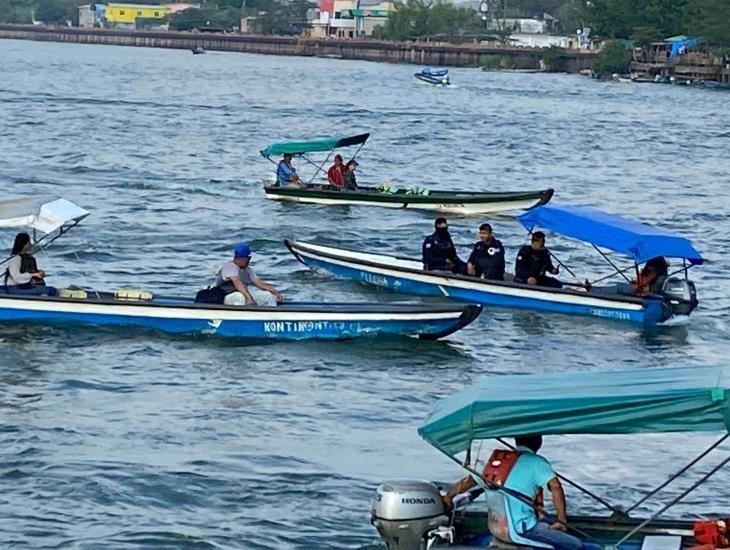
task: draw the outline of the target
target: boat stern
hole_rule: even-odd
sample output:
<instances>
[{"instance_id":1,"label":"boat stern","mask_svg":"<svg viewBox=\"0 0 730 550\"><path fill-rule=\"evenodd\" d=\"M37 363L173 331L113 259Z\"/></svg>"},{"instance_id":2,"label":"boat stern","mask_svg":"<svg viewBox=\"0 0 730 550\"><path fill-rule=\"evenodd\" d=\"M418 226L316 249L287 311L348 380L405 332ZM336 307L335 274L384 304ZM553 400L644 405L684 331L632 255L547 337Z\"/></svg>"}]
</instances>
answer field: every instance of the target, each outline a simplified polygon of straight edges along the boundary
<instances>
[{"instance_id":1,"label":"boat stern","mask_svg":"<svg viewBox=\"0 0 730 550\"><path fill-rule=\"evenodd\" d=\"M473 322L481 313L483 309L483 305L473 304L469 304L463 307L463 311L454 324L440 332L426 333L419 334L419 338L425 340L435 340L443 338L465 327Z\"/></svg>"}]
</instances>

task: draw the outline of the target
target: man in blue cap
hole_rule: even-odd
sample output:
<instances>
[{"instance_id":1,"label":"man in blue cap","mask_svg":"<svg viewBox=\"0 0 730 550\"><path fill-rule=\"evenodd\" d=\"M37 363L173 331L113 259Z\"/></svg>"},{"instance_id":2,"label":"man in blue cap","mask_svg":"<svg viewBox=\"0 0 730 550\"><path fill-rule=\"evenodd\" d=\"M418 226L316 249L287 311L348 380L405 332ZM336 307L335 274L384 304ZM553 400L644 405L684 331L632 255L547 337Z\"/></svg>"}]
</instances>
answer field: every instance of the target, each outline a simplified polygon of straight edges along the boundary
<instances>
[{"instance_id":1,"label":"man in blue cap","mask_svg":"<svg viewBox=\"0 0 730 550\"><path fill-rule=\"evenodd\" d=\"M234 250L234 259L223 264L217 276L216 286L222 288L226 293L223 304L237 306L249 305L256 305L274 307L285 298L272 286L256 276L250 266L251 256L251 250L248 243L239 243Z\"/></svg>"}]
</instances>

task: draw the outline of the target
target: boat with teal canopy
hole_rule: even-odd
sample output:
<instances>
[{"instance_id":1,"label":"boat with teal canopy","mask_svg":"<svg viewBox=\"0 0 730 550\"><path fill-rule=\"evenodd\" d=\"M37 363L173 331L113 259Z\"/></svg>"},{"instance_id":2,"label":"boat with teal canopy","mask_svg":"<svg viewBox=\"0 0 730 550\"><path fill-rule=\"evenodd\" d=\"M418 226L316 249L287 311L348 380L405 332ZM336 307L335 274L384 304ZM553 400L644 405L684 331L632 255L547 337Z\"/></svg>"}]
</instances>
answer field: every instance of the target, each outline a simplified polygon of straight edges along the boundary
<instances>
[{"instance_id":1,"label":"boat with teal canopy","mask_svg":"<svg viewBox=\"0 0 730 550\"><path fill-rule=\"evenodd\" d=\"M278 166L273 178L267 178L264 182L264 190L267 198L275 200L324 205L357 205L428 210L468 215L525 210L549 202L553 194L553 189L533 191L482 192L476 191L446 191L432 190L421 184L402 186L387 182L372 186L362 186L357 181L359 163L355 159L369 137L369 132L350 136L335 136L273 143L260 151L261 156ZM358 146L350 158L344 158L344 164L348 166L349 175L340 182L329 181L326 166L335 151ZM292 181L279 173L281 161L277 157L290 154L314 169L307 179L297 171L298 181ZM315 161L309 157L314 153L328 153L323 160Z\"/></svg>"},{"instance_id":2,"label":"boat with teal canopy","mask_svg":"<svg viewBox=\"0 0 730 550\"><path fill-rule=\"evenodd\" d=\"M729 535L726 521L708 520L706 510L696 510L697 518L662 519L668 511L730 462L730 455L720 447L730 435L730 366L689 366L669 368L643 368L604 372L554 373L531 375L494 375L486 377L451 396L437 402L418 432L423 439L453 460L475 480L477 488L455 502L455 511L439 510L443 488L433 483L399 481L381 485L373 509L373 523L388 543L394 524L386 516L389 512L408 519L410 503L426 500L430 490L429 513L420 505L421 520L428 517L428 523L405 525L403 520L396 522L400 537L428 526L421 539L431 547L449 541L462 547L481 546L515 548L508 532L500 530L493 516L505 513L504 501L514 499L521 500L541 513L546 510L523 494L494 483L481 472L483 460L478 456L486 440L495 439L498 446L514 450L514 446L504 438L520 436L589 435L597 436L638 435L643 438L662 433L696 433L717 434L718 439L685 466L632 503L614 503L560 473L556 474L564 484L596 501L608 513L568 516L567 527L582 540L586 550L688 549ZM648 517L634 517L643 505L713 451L726 455L689 487L672 497ZM487 509L475 510L469 503L486 493ZM394 512L391 497L395 491L399 496L399 510ZM400 545L396 548L415 548L419 546ZM531 544L528 548L552 547ZM721 548L721 544L699 548Z\"/></svg>"}]
</instances>

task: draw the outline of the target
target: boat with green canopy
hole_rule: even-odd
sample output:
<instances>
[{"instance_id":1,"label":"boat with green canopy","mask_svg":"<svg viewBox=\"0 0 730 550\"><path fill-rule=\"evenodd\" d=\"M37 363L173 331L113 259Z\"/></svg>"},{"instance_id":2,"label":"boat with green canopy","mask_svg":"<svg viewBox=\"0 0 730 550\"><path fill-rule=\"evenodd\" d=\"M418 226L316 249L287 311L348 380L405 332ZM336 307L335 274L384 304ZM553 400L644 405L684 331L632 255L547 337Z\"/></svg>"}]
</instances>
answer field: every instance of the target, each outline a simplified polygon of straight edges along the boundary
<instances>
[{"instance_id":1,"label":"boat with green canopy","mask_svg":"<svg viewBox=\"0 0 730 550\"><path fill-rule=\"evenodd\" d=\"M722 546L730 526L725 520L707 520L706 510L697 510L696 518L662 519L668 511L730 462L726 449L721 460L687 488L670 498L648 517L635 517L635 512L649 500L689 470L728 439L730 430L730 367L711 366L629 369L620 371L490 376L436 403L425 422L418 431L422 438L454 461L474 479L477 488L455 500L451 512L442 503L442 488L430 482L391 481L380 486L371 513L371 520L389 547L401 549L448 545L516 548L512 527L500 529L495 517L506 513L509 518L510 501L519 500L534 508L537 515L547 512L524 494L493 483L482 474L483 460L478 456L484 440L495 439L500 445L515 449L503 438L533 435L640 435L645 441L649 434L672 433L716 433L720 436L705 450L654 489L644 493L632 504L619 506L560 474L555 474L566 484L590 497L607 510L605 515L597 514L568 516L567 529L582 540L585 550L709 549ZM469 504L483 493L486 497L487 509L476 510ZM552 548L528 541L528 548Z\"/></svg>"},{"instance_id":2,"label":"boat with green canopy","mask_svg":"<svg viewBox=\"0 0 730 550\"><path fill-rule=\"evenodd\" d=\"M526 210L549 202L553 195L553 189L533 191L498 192L448 191L431 190L420 186L400 187L387 183L376 186L364 186L358 185L338 187L317 179L327 172L325 167L335 150L358 146L351 159L355 158L369 137L369 132L352 136L336 137L327 137L310 140L274 143L259 151L263 157L277 165L277 174L264 182L264 190L268 199L325 205L358 205L427 210L466 215ZM284 180L278 173L280 162L275 158L284 155L292 155L313 167L313 173L307 182L300 174L300 183L296 185ZM309 158L310 153L326 153L324 160L316 162Z\"/></svg>"}]
</instances>

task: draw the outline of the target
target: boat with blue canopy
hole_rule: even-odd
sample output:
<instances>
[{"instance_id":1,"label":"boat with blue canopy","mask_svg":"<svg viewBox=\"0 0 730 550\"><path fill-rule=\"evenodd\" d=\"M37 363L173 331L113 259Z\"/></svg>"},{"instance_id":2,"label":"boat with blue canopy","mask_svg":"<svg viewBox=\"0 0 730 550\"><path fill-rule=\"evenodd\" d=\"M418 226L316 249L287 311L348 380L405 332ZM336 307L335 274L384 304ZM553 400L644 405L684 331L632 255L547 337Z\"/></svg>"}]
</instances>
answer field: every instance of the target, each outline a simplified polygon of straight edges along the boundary
<instances>
[{"instance_id":1,"label":"boat with blue canopy","mask_svg":"<svg viewBox=\"0 0 730 550\"><path fill-rule=\"evenodd\" d=\"M509 525L510 502L517 500L529 505L537 514L548 513L541 504L484 476L482 470L493 461L479 455L486 440L495 440L497 446L515 450L506 438L539 434L545 437L591 435L596 436L637 435L645 439L654 434L717 433L716 441L667 480L662 479L654 489L643 493L632 503L615 504L559 472L557 477L607 510L605 514L568 515L567 530L582 540L585 550L674 550L723 547L717 537L729 537L727 519L709 521L704 510L697 510L694 518L663 519L668 511L730 462L730 455L720 447L730 436L730 366L693 366L687 367L627 369L619 371L489 376L436 403L418 433L427 442L460 466L475 482L476 487L455 500L453 509L448 511L443 502L444 488L432 482L402 480L381 484L372 505L371 520L390 549L418 549L436 547L553 548L530 541L521 541ZM689 487L667 501L648 517L639 517L638 509L715 450L724 454L721 460ZM476 509L471 503L484 494L487 508ZM713 538L718 546L700 546Z\"/></svg>"},{"instance_id":2,"label":"boat with blue canopy","mask_svg":"<svg viewBox=\"0 0 730 550\"><path fill-rule=\"evenodd\" d=\"M517 218L528 231L540 227L590 243L614 269L610 274L594 278L592 283L563 281L567 288L553 288L513 282L511 274L505 274L505 281L488 280L440 271L426 271L418 259L367 253L315 243L286 240L286 245L297 259L310 267L328 271L340 277L352 279L406 293L439 296L496 307L515 308L596 317L650 326L670 321L676 323L686 319L698 304L695 285L688 277L688 268L703 263L702 257L687 239L664 230L589 207L545 205L526 212ZM683 259L682 267L675 272L664 274L653 279L650 288L644 292L626 274L633 269L639 278L639 264L657 257ZM602 249L607 249L631 258L632 265L620 268ZM610 285L604 282L613 277L622 277L624 282ZM571 268L560 262L568 273L575 276Z\"/></svg>"},{"instance_id":3,"label":"boat with blue canopy","mask_svg":"<svg viewBox=\"0 0 730 550\"><path fill-rule=\"evenodd\" d=\"M406 187L385 183L375 186L363 186L356 183L355 188L337 188L329 185L325 176L323 181L315 179L326 173L325 167L335 150L358 147L351 157L353 161L369 137L369 132L351 136L336 136L307 140L288 141L271 144L260 151L261 156L277 165L276 156L291 155L300 159L314 169L307 182L300 173L301 185L282 184L276 175L263 183L267 199L322 205L349 205L376 206L389 208L426 210L468 215L526 210L549 202L553 195L553 190L492 192L430 190L420 185ZM328 153L324 159L317 162L309 158L310 153Z\"/></svg>"},{"instance_id":4,"label":"boat with blue canopy","mask_svg":"<svg viewBox=\"0 0 730 550\"><path fill-rule=\"evenodd\" d=\"M31 323L49 325L133 326L180 334L201 334L265 340L339 339L385 335L404 335L433 340L447 336L473 322L483 309L478 305L430 304L317 303L305 302L286 302L276 307L247 306L243 307L196 303L192 297L160 296L144 289L121 289L111 292L76 287L60 288L57 296L36 296L9 294L6 287L0 286L0 323ZM32 228L34 249L43 248L85 219L89 212L67 200L47 197L26 197L0 201L0 228Z\"/></svg>"}]
</instances>

